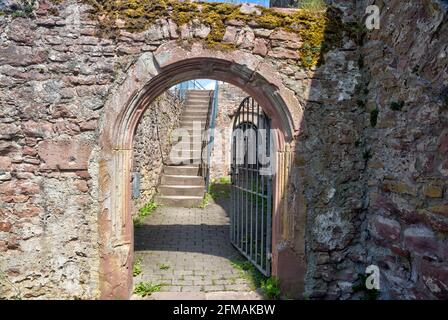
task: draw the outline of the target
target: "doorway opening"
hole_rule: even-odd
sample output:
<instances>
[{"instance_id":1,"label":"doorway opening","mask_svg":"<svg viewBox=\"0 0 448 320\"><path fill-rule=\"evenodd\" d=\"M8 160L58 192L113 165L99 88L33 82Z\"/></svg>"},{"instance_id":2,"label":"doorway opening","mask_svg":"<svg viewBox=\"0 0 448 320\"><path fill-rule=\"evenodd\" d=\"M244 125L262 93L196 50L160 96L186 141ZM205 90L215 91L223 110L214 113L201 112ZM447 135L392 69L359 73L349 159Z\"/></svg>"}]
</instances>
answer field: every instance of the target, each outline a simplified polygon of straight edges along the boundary
<instances>
[{"instance_id":1,"label":"doorway opening","mask_svg":"<svg viewBox=\"0 0 448 320\"><path fill-rule=\"evenodd\" d=\"M134 254L133 265L134 297L147 296L154 298L186 298L255 299L263 297L256 290L271 273L272 215L272 177L275 173L273 157L270 153L273 149L269 118L255 100L240 89L227 83L206 79L199 79L180 83L163 93L148 107L141 119L135 135L133 155L132 182L134 237Z\"/></svg>"},{"instance_id":2,"label":"doorway opening","mask_svg":"<svg viewBox=\"0 0 448 320\"><path fill-rule=\"evenodd\" d=\"M272 242L271 275L280 279L280 285L297 297L303 289L303 276L296 277L298 273L304 276L304 240L300 240L301 245L300 250L291 250L284 245L290 236L291 216L285 197L294 141L294 136L302 116L302 110L298 101L286 87L274 77L276 71L268 64L258 67L255 59L250 54L234 52L227 56L212 50L196 47L189 51L173 42L169 42L155 53L142 55L128 71L129 76L117 89L106 103L100 131L99 178L101 213L99 220L100 246L100 274L99 279L101 298L130 298L133 290L134 232L132 217L133 145L138 124L148 107L165 91L177 84L194 79L210 79L224 81L240 88L255 99L271 121L271 128L275 134L272 138L275 147L273 151L276 164L276 171L272 178Z\"/></svg>"}]
</instances>

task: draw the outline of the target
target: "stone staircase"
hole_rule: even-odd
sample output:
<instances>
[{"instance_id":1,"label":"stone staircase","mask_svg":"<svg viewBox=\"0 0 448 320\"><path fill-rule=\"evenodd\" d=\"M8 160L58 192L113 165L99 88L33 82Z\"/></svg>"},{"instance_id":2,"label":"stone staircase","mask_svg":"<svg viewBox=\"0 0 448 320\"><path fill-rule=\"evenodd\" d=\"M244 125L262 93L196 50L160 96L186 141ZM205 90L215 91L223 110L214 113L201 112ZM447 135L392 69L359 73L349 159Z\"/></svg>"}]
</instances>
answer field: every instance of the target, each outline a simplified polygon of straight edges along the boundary
<instances>
[{"instance_id":1,"label":"stone staircase","mask_svg":"<svg viewBox=\"0 0 448 320\"><path fill-rule=\"evenodd\" d=\"M173 142L173 147L183 144L182 148L186 146L189 147L190 155L188 159L184 159L179 163L173 162L170 158L164 166L161 181L156 198L156 202L163 205L174 207L197 207L203 200L205 189L204 179L201 175L200 169L201 149L202 134L206 124L211 96L211 92L207 90L188 90L186 95L185 108L180 120L180 128L187 130L190 136L190 141Z\"/></svg>"}]
</instances>

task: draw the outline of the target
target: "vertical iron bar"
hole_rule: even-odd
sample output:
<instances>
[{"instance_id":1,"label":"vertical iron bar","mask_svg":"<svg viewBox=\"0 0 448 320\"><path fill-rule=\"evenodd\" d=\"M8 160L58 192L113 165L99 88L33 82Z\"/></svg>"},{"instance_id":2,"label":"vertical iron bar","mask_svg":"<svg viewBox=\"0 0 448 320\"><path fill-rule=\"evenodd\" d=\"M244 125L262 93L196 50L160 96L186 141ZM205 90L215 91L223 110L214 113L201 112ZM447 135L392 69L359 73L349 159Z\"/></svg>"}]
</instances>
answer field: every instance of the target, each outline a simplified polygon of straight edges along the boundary
<instances>
[{"instance_id":1,"label":"vertical iron bar","mask_svg":"<svg viewBox=\"0 0 448 320\"><path fill-rule=\"evenodd\" d=\"M259 158L258 160L259 155L258 151L259 145L259 137L260 130L259 132L260 127L259 116L260 108L258 104L257 105L257 128L258 128L256 136L256 143L257 147L256 158L256 181L256 231L255 246L256 244L255 253L255 260L257 264L258 262L258 246L259 248L258 241L259 226L258 219L259 221L258 209L258 205L260 197L259 196L259 187L260 179L259 174L260 176L259 169L260 171L259 164Z\"/></svg>"},{"instance_id":2,"label":"vertical iron bar","mask_svg":"<svg viewBox=\"0 0 448 320\"><path fill-rule=\"evenodd\" d=\"M266 238L266 271L270 276L271 254L271 226L272 204L272 189L271 191L272 183L272 175L273 169L269 173L267 189L267 215ZM271 156L272 149L271 147L270 124L270 120L266 118L267 128L267 140L268 138L267 146L268 150L267 155ZM269 165L271 166L273 165L272 161L272 157L270 157L270 161ZM274 169L276 168L271 168Z\"/></svg>"},{"instance_id":3,"label":"vertical iron bar","mask_svg":"<svg viewBox=\"0 0 448 320\"><path fill-rule=\"evenodd\" d=\"M247 254L248 250L248 212L249 192L246 190L249 190L249 179L248 175L249 157L249 150L250 138L249 134L250 127L248 121L249 103L249 99L247 99L246 102L246 114L245 118L246 128L246 155L245 160L246 158L245 165L245 180L246 178L245 185L246 192L245 207L245 251Z\"/></svg>"}]
</instances>

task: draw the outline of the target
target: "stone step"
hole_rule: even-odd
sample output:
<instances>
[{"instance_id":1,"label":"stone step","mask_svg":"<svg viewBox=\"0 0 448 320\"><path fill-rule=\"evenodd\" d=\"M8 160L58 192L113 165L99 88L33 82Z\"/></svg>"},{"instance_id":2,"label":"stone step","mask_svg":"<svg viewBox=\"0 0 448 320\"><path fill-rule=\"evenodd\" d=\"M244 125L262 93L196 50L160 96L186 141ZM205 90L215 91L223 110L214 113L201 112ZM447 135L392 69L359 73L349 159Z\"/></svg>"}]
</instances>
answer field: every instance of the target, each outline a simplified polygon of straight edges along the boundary
<instances>
[{"instance_id":1,"label":"stone step","mask_svg":"<svg viewBox=\"0 0 448 320\"><path fill-rule=\"evenodd\" d=\"M188 90L187 95L188 96L210 96L211 92L210 90Z\"/></svg>"},{"instance_id":2,"label":"stone step","mask_svg":"<svg viewBox=\"0 0 448 320\"><path fill-rule=\"evenodd\" d=\"M200 115L194 114L193 115L187 114L183 114L180 119L180 121L199 121L205 123L206 123L207 119L207 114L198 114Z\"/></svg>"},{"instance_id":3,"label":"stone step","mask_svg":"<svg viewBox=\"0 0 448 320\"><path fill-rule=\"evenodd\" d=\"M199 172L199 166L191 166L182 165L178 166L164 166L164 174L169 175L173 175L192 176L198 176Z\"/></svg>"},{"instance_id":4,"label":"stone step","mask_svg":"<svg viewBox=\"0 0 448 320\"><path fill-rule=\"evenodd\" d=\"M208 106L206 107L202 105L192 104L190 105L185 105L185 108L184 113L191 112L196 112L202 115L203 113L207 114L208 112Z\"/></svg>"},{"instance_id":5,"label":"stone step","mask_svg":"<svg viewBox=\"0 0 448 320\"><path fill-rule=\"evenodd\" d=\"M176 150L179 150L180 148L184 149L188 148L191 150L200 150L202 147L202 139L194 140L190 139L189 141L181 141L173 143L172 148L176 148ZM199 138L199 137L200 136L196 137Z\"/></svg>"},{"instance_id":6,"label":"stone step","mask_svg":"<svg viewBox=\"0 0 448 320\"><path fill-rule=\"evenodd\" d=\"M196 129L196 127L194 130L192 126L180 126L180 129L186 130L190 137L190 140L193 136L196 137L202 137L205 131L204 132L204 128L201 128L201 130Z\"/></svg>"},{"instance_id":7,"label":"stone step","mask_svg":"<svg viewBox=\"0 0 448 320\"><path fill-rule=\"evenodd\" d=\"M202 148L203 136L202 134L194 134L193 136L192 132L188 131L188 129L184 129L187 130L189 135L187 139L187 137L183 137L183 139L180 139L172 142L172 146L177 146L180 144L188 144L196 149L200 145Z\"/></svg>"},{"instance_id":8,"label":"stone step","mask_svg":"<svg viewBox=\"0 0 448 320\"><path fill-rule=\"evenodd\" d=\"M192 196L203 197L204 193L204 186L186 185L160 185L158 189L161 196Z\"/></svg>"},{"instance_id":9,"label":"stone step","mask_svg":"<svg viewBox=\"0 0 448 320\"><path fill-rule=\"evenodd\" d=\"M180 161L176 160L176 161L169 159L167 160L165 164L168 166L181 166L185 165L190 166L197 166L201 164L201 159L199 158L195 159L185 159Z\"/></svg>"},{"instance_id":10,"label":"stone step","mask_svg":"<svg viewBox=\"0 0 448 320\"><path fill-rule=\"evenodd\" d=\"M189 98L185 101L185 105L187 106L194 105L199 106L208 107L210 103L210 99L206 98Z\"/></svg>"},{"instance_id":11,"label":"stone step","mask_svg":"<svg viewBox=\"0 0 448 320\"><path fill-rule=\"evenodd\" d=\"M163 174L162 177L161 181L161 185L189 185L200 186L204 186L204 181L203 177L199 176L176 175L167 175Z\"/></svg>"},{"instance_id":12,"label":"stone step","mask_svg":"<svg viewBox=\"0 0 448 320\"><path fill-rule=\"evenodd\" d=\"M204 121L197 121L185 120L181 120L180 124L178 125L182 128L199 128L204 129L206 124L206 122Z\"/></svg>"},{"instance_id":13,"label":"stone step","mask_svg":"<svg viewBox=\"0 0 448 320\"><path fill-rule=\"evenodd\" d=\"M189 107L187 106L185 110L183 112L181 116L194 116L205 117L209 115L208 108L198 108L195 106Z\"/></svg>"},{"instance_id":14,"label":"stone step","mask_svg":"<svg viewBox=\"0 0 448 320\"><path fill-rule=\"evenodd\" d=\"M188 150L189 146L185 146L179 147L181 146L176 145L176 149L172 149L173 155L174 155L178 157L182 156L183 157L188 157L188 159L200 159L201 157L202 152L200 149L192 150ZM184 148L185 149L180 149L180 148Z\"/></svg>"},{"instance_id":15,"label":"stone step","mask_svg":"<svg viewBox=\"0 0 448 320\"><path fill-rule=\"evenodd\" d=\"M156 202L160 204L165 206L178 207L184 207L188 208L197 207L202 203L203 197L195 196L163 196L159 195L157 196L156 197Z\"/></svg>"}]
</instances>

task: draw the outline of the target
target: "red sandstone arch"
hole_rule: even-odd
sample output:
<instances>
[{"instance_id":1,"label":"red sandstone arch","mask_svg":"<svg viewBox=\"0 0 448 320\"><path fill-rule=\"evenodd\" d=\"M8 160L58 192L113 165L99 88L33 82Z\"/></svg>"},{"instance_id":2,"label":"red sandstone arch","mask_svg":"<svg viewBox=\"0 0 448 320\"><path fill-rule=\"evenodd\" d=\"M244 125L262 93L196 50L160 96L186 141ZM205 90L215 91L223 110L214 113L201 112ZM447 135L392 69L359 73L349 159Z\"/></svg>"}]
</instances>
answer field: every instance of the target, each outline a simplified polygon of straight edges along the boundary
<instances>
[{"instance_id":1,"label":"red sandstone arch","mask_svg":"<svg viewBox=\"0 0 448 320\"><path fill-rule=\"evenodd\" d=\"M145 110L155 98L176 83L197 78L209 78L228 82L239 87L255 98L267 114L272 119L273 127L277 129L277 157L278 173L274 179L273 240L273 275L281 275L284 269L287 274L297 269L283 264L287 263L279 260L276 245L282 237L280 233L281 216L289 213L282 201L285 190L291 154L289 151L302 116L300 105L292 92L284 87L274 68L258 56L239 51L221 52L204 48L199 43L186 50L173 41L161 46L154 54L145 52L129 70L127 79L119 86L110 99L106 102L104 115L100 128L100 143L101 153L99 161L99 178L101 211L99 219L100 247L100 284L101 298L129 298L132 287L133 229L130 206L130 179L133 138L139 121Z\"/></svg>"}]
</instances>

